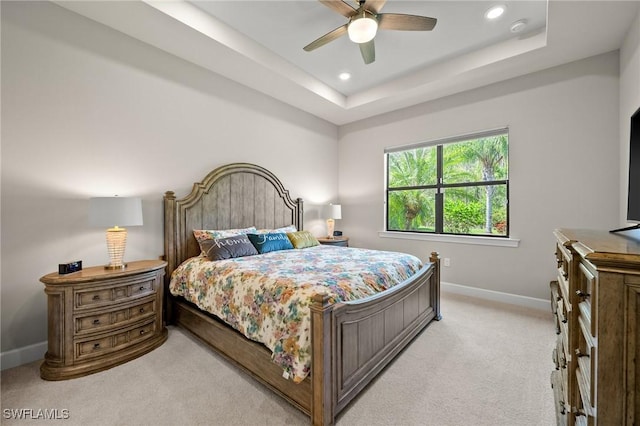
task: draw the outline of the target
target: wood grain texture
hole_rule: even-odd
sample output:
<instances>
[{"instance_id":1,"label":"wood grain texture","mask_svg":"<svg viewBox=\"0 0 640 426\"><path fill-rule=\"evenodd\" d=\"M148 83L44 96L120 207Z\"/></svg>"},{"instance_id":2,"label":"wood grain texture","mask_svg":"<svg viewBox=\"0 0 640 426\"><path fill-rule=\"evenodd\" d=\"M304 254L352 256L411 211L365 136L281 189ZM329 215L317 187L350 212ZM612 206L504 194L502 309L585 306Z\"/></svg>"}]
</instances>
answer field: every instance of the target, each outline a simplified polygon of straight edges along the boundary
<instances>
[{"instance_id":1,"label":"wood grain texture","mask_svg":"<svg viewBox=\"0 0 640 426\"><path fill-rule=\"evenodd\" d=\"M163 276L166 262L157 260L129 262L127 269L110 271L102 266L88 268L71 274L61 275L54 272L42 277L48 301L48 349L40 369L42 378L48 380L61 380L79 377L98 372L129 361L158 347L167 339L167 331L164 326L162 309L164 296Z\"/></svg>"},{"instance_id":2,"label":"wood grain texture","mask_svg":"<svg viewBox=\"0 0 640 426\"><path fill-rule=\"evenodd\" d=\"M167 303L168 319L185 328L225 357L310 416L312 423L318 425L333 424L336 416L419 333L432 319L440 319L440 261L437 253L432 253L430 260L417 274L399 285L369 298L347 303L329 304L323 295L317 295L311 307L311 328L312 364L310 377L297 386L282 377L282 370L270 361L271 354L266 348L245 338L234 330L180 298L169 296ZM165 254L168 264L165 284L168 288L170 275L181 262L200 253L193 234L193 229L226 229L253 226L260 228L276 228L293 224L302 231L303 203L301 199L293 200L280 181L269 171L259 166L246 163L237 163L220 167L208 174L202 182L194 184L192 192L184 198L177 200L172 190L165 193Z\"/></svg>"},{"instance_id":3,"label":"wood grain texture","mask_svg":"<svg viewBox=\"0 0 640 426\"><path fill-rule=\"evenodd\" d=\"M637 360L640 353L638 349L640 334L638 330L640 318L640 232L633 231L623 235L612 234L606 231L564 229L555 231L557 242L556 254L558 265L558 286L552 285L552 293L557 297L556 316L559 320L559 331L564 343L556 348L564 358L557 355L560 375L554 375L552 379L558 410L566 409L564 414L558 412L558 424L623 425L636 425L639 420L640 405L638 381L640 376ZM562 320L561 310L565 310L566 324ZM566 369L561 367L566 359Z\"/></svg>"}]
</instances>

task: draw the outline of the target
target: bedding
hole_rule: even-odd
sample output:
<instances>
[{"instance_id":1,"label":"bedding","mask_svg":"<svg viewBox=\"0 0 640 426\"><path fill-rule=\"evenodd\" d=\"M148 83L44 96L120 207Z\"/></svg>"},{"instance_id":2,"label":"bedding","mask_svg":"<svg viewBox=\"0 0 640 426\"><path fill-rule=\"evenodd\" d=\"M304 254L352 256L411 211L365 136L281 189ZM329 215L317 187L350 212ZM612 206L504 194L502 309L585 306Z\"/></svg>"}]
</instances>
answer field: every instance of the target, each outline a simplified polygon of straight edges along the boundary
<instances>
[{"instance_id":1,"label":"bedding","mask_svg":"<svg viewBox=\"0 0 640 426\"><path fill-rule=\"evenodd\" d=\"M213 261L204 256L193 257L182 263L171 275L169 290L175 296L180 296L204 310L216 316L251 339L263 344L272 351L272 360L285 370L283 376L299 383L309 374L311 361L310 338L310 308L312 295L319 293L327 293L332 302L351 301L375 294L402 282L417 272L423 264L417 257L401 253L342 247L320 245L298 250L280 250L258 255Z\"/></svg>"}]
</instances>

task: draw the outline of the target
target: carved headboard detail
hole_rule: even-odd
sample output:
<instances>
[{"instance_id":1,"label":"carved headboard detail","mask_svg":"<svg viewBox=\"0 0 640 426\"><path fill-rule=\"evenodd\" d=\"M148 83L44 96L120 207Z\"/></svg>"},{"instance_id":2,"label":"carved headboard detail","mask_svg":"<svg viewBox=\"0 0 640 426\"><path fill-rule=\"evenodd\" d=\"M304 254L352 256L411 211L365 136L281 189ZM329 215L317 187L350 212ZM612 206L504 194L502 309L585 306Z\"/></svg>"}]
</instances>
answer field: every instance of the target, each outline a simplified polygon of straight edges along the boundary
<instances>
[{"instance_id":1,"label":"carved headboard detail","mask_svg":"<svg viewBox=\"0 0 640 426\"><path fill-rule=\"evenodd\" d=\"M278 178L269 171L257 165L246 163L233 163L218 168L209 173L201 182L195 183L190 194L178 201L173 191L166 192L164 198L164 208L165 256L167 263L167 279L181 262L200 253L200 249L192 231L196 229L228 229L254 226L259 229L271 229L294 224L300 231L303 226L303 199L293 200Z\"/></svg>"}]
</instances>

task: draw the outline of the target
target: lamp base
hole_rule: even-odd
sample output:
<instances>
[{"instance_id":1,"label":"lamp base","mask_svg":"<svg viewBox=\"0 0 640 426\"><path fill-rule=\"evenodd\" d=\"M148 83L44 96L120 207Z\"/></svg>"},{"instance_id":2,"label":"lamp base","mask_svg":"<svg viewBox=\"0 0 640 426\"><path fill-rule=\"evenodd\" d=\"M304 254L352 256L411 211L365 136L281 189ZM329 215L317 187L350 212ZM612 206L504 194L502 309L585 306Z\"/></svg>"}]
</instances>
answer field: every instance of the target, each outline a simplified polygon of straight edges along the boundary
<instances>
[{"instance_id":1,"label":"lamp base","mask_svg":"<svg viewBox=\"0 0 640 426\"><path fill-rule=\"evenodd\" d=\"M105 268L111 270L125 269L126 265L123 261L124 254L126 245L127 233L126 229L117 226L107 230L106 235L107 245L110 262Z\"/></svg>"},{"instance_id":2,"label":"lamp base","mask_svg":"<svg viewBox=\"0 0 640 426\"><path fill-rule=\"evenodd\" d=\"M128 264L122 264L120 265L106 265L105 264L104 269L109 270L122 270L126 269L127 265Z\"/></svg>"},{"instance_id":3,"label":"lamp base","mask_svg":"<svg viewBox=\"0 0 640 426\"><path fill-rule=\"evenodd\" d=\"M335 223L334 219L327 219L327 226L328 234L327 238L330 239L334 239L334 231Z\"/></svg>"}]
</instances>

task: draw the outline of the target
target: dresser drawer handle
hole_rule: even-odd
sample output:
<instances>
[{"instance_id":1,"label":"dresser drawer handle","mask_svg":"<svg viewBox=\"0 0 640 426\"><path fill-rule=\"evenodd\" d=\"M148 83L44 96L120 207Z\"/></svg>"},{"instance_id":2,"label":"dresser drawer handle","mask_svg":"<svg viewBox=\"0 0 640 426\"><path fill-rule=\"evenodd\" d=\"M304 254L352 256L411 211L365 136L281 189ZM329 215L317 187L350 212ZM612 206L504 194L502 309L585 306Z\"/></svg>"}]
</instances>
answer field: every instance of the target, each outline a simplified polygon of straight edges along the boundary
<instances>
[{"instance_id":1,"label":"dresser drawer handle","mask_svg":"<svg viewBox=\"0 0 640 426\"><path fill-rule=\"evenodd\" d=\"M92 300L100 300L100 295L97 294L93 296Z\"/></svg>"},{"instance_id":2,"label":"dresser drawer handle","mask_svg":"<svg viewBox=\"0 0 640 426\"><path fill-rule=\"evenodd\" d=\"M585 354L580 351L580 349L576 349L575 352L577 357L587 357L588 359L589 355L587 354Z\"/></svg>"},{"instance_id":3,"label":"dresser drawer handle","mask_svg":"<svg viewBox=\"0 0 640 426\"><path fill-rule=\"evenodd\" d=\"M93 348L94 350L100 348L100 343L95 343L93 346Z\"/></svg>"},{"instance_id":4,"label":"dresser drawer handle","mask_svg":"<svg viewBox=\"0 0 640 426\"><path fill-rule=\"evenodd\" d=\"M138 334L142 335L145 334L145 330L140 330L140 333Z\"/></svg>"},{"instance_id":5,"label":"dresser drawer handle","mask_svg":"<svg viewBox=\"0 0 640 426\"><path fill-rule=\"evenodd\" d=\"M145 311L145 309L144 308L140 308L139 311L139 313L144 313Z\"/></svg>"},{"instance_id":6,"label":"dresser drawer handle","mask_svg":"<svg viewBox=\"0 0 640 426\"><path fill-rule=\"evenodd\" d=\"M145 290L145 287L144 286L140 286L139 291L141 291Z\"/></svg>"},{"instance_id":7,"label":"dresser drawer handle","mask_svg":"<svg viewBox=\"0 0 640 426\"><path fill-rule=\"evenodd\" d=\"M565 279L568 279L569 274L568 273L563 271L562 274Z\"/></svg>"},{"instance_id":8,"label":"dresser drawer handle","mask_svg":"<svg viewBox=\"0 0 640 426\"><path fill-rule=\"evenodd\" d=\"M576 293L578 296L584 299L589 298L590 296L590 294L582 292L581 290L577 290Z\"/></svg>"},{"instance_id":9,"label":"dresser drawer handle","mask_svg":"<svg viewBox=\"0 0 640 426\"><path fill-rule=\"evenodd\" d=\"M98 325L100 324L100 320L98 319L94 319L93 322L94 325Z\"/></svg>"}]
</instances>

